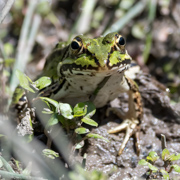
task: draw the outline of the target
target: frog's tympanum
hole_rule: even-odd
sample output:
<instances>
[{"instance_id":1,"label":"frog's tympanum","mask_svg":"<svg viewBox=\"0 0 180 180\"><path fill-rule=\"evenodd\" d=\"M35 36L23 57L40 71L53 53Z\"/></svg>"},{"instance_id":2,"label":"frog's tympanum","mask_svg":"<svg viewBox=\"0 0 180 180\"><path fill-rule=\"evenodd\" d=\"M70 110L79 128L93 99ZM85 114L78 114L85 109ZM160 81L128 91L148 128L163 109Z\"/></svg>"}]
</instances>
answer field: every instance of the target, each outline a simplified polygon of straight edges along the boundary
<instances>
[{"instance_id":1,"label":"frog's tympanum","mask_svg":"<svg viewBox=\"0 0 180 180\"><path fill-rule=\"evenodd\" d=\"M50 77L52 81L51 85L39 92L39 96L49 97L56 100L74 105L80 102L84 102L90 100L96 89L100 89L93 98L94 103L97 108L102 107L115 98L122 92L127 92L129 96L129 110L126 115L119 113L121 111L114 111L125 121L117 127L109 131L109 133L115 133L126 129L126 134L123 143L122 142L118 155L122 153L125 146L131 136L134 134L137 140L136 143L137 153L140 149L139 142L139 128L142 117L142 109L141 98L137 86L133 80L125 76L124 72L128 69L131 63L131 58L125 48L125 41L123 37L117 33L110 33L105 36L97 37L99 38L90 39L81 35L75 37L70 44L66 44L61 43L57 44L52 53L48 56L42 75ZM22 98L19 94L17 98L22 102L26 98ZM103 85L99 88L99 86L104 81Z\"/></svg>"}]
</instances>

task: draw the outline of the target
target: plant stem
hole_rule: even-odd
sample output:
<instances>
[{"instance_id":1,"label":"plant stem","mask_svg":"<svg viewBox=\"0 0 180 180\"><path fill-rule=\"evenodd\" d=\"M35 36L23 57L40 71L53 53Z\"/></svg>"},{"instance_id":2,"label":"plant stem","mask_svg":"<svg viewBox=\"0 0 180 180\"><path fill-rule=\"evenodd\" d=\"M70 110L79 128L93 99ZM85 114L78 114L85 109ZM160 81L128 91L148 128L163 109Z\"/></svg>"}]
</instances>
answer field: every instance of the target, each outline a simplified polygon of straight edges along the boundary
<instances>
[{"instance_id":1,"label":"plant stem","mask_svg":"<svg viewBox=\"0 0 180 180\"><path fill-rule=\"evenodd\" d=\"M35 0L31 0L30 2L29 0L29 5L27 10L27 14L26 15L23 23L21 32L18 46L17 50L16 59L14 66L10 83L10 87L11 91L14 91L18 83L18 79L16 77L15 73L17 69L18 69L23 72L29 59L29 56L33 46L38 28L39 28L41 19L36 14L33 19L33 17L35 10L36 7L39 1ZM32 25L31 27L31 23L32 21Z\"/></svg>"},{"instance_id":2,"label":"plant stem","mask_svg":"<svg viewBox=\"0 0 180 180\"><path fill-rule=\"evenodd\" d=\"M166 148L167 148L166 142L166 138L165 135L161 134L161 144L162 150Z\"/></svg>"},{"instance_id":3,"label":"plant stem","mask_svg":"<svg viewBox=\"0 0 180 180\"><path fill-rule=\"evenodd\" d=\"M5 5L2 9L0 13L0 23L2 23L5 17L10 10L14 2L14 0L8 0Z\"/></svg>"}]
</instances>

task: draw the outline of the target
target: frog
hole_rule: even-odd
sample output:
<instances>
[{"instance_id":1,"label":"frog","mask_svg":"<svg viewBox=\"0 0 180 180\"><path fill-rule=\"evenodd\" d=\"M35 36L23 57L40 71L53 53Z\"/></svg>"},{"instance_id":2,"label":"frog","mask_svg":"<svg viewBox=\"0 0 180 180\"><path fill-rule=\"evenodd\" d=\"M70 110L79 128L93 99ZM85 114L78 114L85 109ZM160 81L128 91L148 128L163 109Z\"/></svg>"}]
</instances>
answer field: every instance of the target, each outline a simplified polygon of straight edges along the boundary
<instances>
[{"instance_id":1,"label":"frog","mask_svg":"<svg viewBox=\"0 0 180 180\"><path fill-rule=\"evenodd\" d=\"M136 83L132 79L125 75L125 72L130 68L132 59L126 49L126 42L123 36L116 32L112 32L104 36L100 36L92 39L82 35L78 35L69 43L65 43L59 42L48 56L43 70L40 76L48 76L51 80L51 84L38 92L38 96L48 97L58 101L68 103L72 106L80 102L83 102L91 100L98 109L106 105L111 101L118 97L119 93L127 92L129 97L128 104L129 109L127 113L123 113L120 109L114 108L110 108L110 111L113 111L116 115L124 121L116 127L108 131L108 133L116 133L125 130L125 136L119 150L118 155L121 155L128 141L133 134L136 138L136 148L138 155L140 151L139 135L143 112L141 97ZM27 105L27 99L22 89L19 89L19 92L16 91L14 99L15 99L14 105L20 109L21 106Z\"/></svg>"}]
</instances>

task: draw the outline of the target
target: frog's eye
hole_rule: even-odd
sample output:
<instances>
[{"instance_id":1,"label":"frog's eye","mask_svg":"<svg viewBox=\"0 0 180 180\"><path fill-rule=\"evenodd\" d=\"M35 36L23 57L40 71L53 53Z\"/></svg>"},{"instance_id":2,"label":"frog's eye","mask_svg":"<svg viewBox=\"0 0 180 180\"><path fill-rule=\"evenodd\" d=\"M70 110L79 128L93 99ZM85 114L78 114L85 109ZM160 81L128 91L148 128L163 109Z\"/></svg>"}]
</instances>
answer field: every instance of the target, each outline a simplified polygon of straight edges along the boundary
<instances>
[{"instance_id":1,"label":"frog's eye","mask_svg":"<svg viewBox=\"0 0 180 180\"><path fill-rule=\"evenodd\" d=\"M82 44L81 39L78 37L77 37L72 41L71 46L71 48L74 50L79 50L77 49L81 48Z\"/></svg>"},{"instance_id":2,"label":"frog's eye","mask_svg":"<svg viewBox=\"0 0 180 180\"><path fill-rule=\"evenodd\" d=\"M125 53L125 44L126 44L125 40L121 35L117 34L115 36L115 43L116 41L115 46L116 50L120 51L121 53Z\"/></svg>"},{"instance_id":3,"label":"frog's eye","mask_svg":"<svg viewBox=\"0 0 180 180\"><path fill-rule=\"evenodd\" d=\"M78 49L80 48L78 47L80 47L78 42L74 41L71 43L71 48L75 50Z\"/></svg>"},{"instance_id":4,"label":"frog's eye","mask_svg":"<svg viewBox=\"0 0 180 180\"><path fill-rule=\"evenodd\" d=\"M119 39L118 43L120 44L118 45L123 45L121 46L125 45L125 39L121 36Z\"/></svg>"}]
</instances>

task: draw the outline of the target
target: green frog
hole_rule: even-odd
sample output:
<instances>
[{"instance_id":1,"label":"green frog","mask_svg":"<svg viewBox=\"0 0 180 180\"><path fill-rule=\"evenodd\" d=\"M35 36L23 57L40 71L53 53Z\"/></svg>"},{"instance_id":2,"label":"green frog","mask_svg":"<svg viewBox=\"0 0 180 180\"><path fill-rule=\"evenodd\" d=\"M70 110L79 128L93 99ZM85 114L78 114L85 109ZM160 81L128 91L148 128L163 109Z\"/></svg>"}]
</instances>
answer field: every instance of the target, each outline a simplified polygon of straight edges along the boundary
<instances>
[{"instance_id":1,"label":"green frog","mask_svg":"<svg viewBox=\"0 0 180 180\"><path fill-rule=\"evenodd\" d=\"M127 92L129 96L129 111L125 115L118 109L112 109L118 116L124 120L119 126L113 129L109 130L109 133L116 133L125 129L126 131L125 137L121 145L118 155L122 154L123 151L130 137L134 134L137 140L136 145L138 154L140 149L139 140L139 130L143 112L142 109L141 97L136 83L125 75L125 71L131 66L131 59L125 47L125 39L119 34L115 32L107 34L108 35L92 39L88 38L83 35L76 36L71 42L70 44L66 43L58 43L51 53L47 58L43 71L41 75L50 77L52 82L49 86L39 92L38 96L49 97L56 100L74 105L77 103L92 100L96 107L99 108L104 106L109 102L116 98L121 92ZM19 93L15 93L16 102L12 102L15 104L19 103L19 109L27 103L27 99L21 89Z\"/></svg>"}]
</instances>

